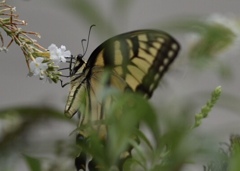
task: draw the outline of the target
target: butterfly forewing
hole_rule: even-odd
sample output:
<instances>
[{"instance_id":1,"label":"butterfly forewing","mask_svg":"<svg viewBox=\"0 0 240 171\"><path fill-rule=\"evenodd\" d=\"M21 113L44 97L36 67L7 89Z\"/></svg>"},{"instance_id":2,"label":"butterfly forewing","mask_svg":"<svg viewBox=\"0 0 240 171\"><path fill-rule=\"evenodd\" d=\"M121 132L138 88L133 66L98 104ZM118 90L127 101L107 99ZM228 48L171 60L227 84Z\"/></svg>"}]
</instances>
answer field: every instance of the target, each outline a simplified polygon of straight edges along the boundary
<instances>
[{"instance_id":1,"label":"butterfly forewing","mask_svg":"<svg viewBox=\"0 0 240 171\"><path fill-rule=\"evenodd\" d=\"M177 55L180 47L176 40L166 33L160 31L150 30L140 30L119 35L108 40L98 47L93 53L90 57L87 66L101 66L107 68L111 68L112 72L117 74L127 83L125 88L129 88L133 91L139 92L147 97L151 97L152 93L156 88L159 82L163 75L166 71Z\"/></svg>"}]
</instances>

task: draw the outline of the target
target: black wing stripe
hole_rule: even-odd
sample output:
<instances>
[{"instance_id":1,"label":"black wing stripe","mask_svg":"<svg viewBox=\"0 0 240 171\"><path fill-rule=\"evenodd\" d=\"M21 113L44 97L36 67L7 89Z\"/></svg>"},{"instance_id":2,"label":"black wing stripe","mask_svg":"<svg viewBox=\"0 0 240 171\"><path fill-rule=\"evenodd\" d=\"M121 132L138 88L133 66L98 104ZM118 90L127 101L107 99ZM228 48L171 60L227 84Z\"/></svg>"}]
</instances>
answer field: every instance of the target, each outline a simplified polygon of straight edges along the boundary
<instances>
[{"instance_id":1,"label":"black wing stripe","mask_svg":"<svg viewBox=\"0 0 240 171\"><path fill-rule=\"evenodd\" d=\"M134 37L133 37L130 39L132 43L133 47L132 48L134 57L135 56L140 56L138 55L139 53L139 40L136 36Z\"/></svg>"},{"instance_id":2,"label":"black wing stripe","mask_svg":"<svg viewBox=\"0 0 240 171\"><path fill-rule=\"evenodd\" d=\"M138 91L142 93L147 95L148 98L152 96L153 91L157 86L159 81L168 69L170 65L173 61L177 55L179 48L178 44L173 40L168 40L171 42L163 43L161 48L158 51L157 57L154 60L154 61L149 69L142 82L142 84L138 85L137 90ZM176 47L171 45L177 45L178 46L174 49L171 47Z\"/></svg>"}]
</instances>

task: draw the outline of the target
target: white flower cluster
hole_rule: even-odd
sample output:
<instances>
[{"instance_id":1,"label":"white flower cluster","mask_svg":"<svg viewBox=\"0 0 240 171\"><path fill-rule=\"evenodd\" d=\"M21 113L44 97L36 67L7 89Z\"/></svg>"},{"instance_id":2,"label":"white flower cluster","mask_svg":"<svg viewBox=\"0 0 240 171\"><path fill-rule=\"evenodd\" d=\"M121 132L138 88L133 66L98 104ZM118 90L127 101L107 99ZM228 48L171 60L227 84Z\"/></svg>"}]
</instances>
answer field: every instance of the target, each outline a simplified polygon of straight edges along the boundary
<instances>
[{"instance_id":1,"label":"white flower cluster","mask_svg":"<svg viewBox=\"0 0 240 171\"><path fill-rule=\"evenodd\" d=\"M50 60L46 60L46 58L44 57L38 57L31 61L29 65L30 69L30 73L27 75L32 76L40 76L38 77L42 80L46 77L50 77L50 78L47 79L51 82L52 78L51 78L49 72L46 72L49 70L53 72L54 72L54 69L50 69L50 67L53 68L57 66L59 66L60 62L66 63L66 57L70 57L71 55L71 53L68 49L66 52L66 47L62 45L59 49L55 44L51 44L48 48L50 55Z\"/></svg>"},{"instance_id":2,"label":"white flower cluster","mask_svg":"<svg viewBox=\"0 0 240 171\"><path fill-rule=\"evenodd\" d=\"M59 49L55 44L51 44L48 48L48 49L50 53L50 60L51 58L56 65L57 65L61 62L65 63L66 62L66 58L64 57L70 57L71 54L70 51L66 51L66 47L62 45L61 46Z\"/></svg>"}]
</instances>

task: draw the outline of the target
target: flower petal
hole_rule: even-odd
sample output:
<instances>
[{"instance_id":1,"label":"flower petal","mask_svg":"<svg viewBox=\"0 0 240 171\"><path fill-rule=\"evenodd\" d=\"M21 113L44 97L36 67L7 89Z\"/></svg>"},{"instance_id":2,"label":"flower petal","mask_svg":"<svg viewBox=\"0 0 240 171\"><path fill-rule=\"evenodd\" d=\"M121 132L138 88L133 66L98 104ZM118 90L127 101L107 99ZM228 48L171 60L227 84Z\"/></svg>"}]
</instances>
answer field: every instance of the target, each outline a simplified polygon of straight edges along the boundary
<instances>
[{"instance_id":1,"label":"flower petal","mask_svg":"<svg viewBox=\"0 0 240 171\"><path fill-rule=\"evenodd\" d=\"M66 51L63 53L65 57L70 57L71 56L71 52L69 50L67 51Z\"/></svg>"},{"instance_id":2,"label":"flower petal","mask_svg":"<svg viewBox=\"0 0 240 171\"><path fill-rule=\"evenodd\" d=\"M35 62L39 64L43 62L44 58L42 57L38 57L34 60L37 61Z\"/></svg>"},{"instance_id":3,"label":"flower petal","mask_svg":"<svg viewBox=\"0 0 240 171\"><path fill-rule=\"evenodd\" d=\"M55 44L51 44L48 48L49 51L54 51L58 48L57 47Z\"/></svg>"},{"instance_id":4,"label":"flower petal","mask_svg":"<svg viewBox=\"0 0 240 171\"><path fill-rule=\"evenodd\" d=\"M62 45L61 45L60 49L62 50L60 51L64 51L62 52L66 51L66 46Z\"/></svg>"}]
</instances>

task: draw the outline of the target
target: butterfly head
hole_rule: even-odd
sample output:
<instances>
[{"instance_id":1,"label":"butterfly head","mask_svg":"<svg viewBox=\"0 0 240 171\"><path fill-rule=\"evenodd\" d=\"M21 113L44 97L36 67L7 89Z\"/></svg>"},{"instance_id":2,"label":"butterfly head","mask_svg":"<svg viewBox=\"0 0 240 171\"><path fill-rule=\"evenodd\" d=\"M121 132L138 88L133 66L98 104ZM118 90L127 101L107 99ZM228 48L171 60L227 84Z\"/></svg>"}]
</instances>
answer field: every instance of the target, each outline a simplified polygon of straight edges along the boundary
<instances>
[{"instance_id":1,"label":"butterfly head","mask_svg":"<svg viewBox=\"0 0 240 171\"><path fill-rule=\"evenodd\" d=\"M78 74L80 73L78 72L82 72L86 64L86 63L83 59L83 55L82 54L78 54L76 57L76 60L73 67L72 71L71 76Z\"/></svg>"}]
</instances>

